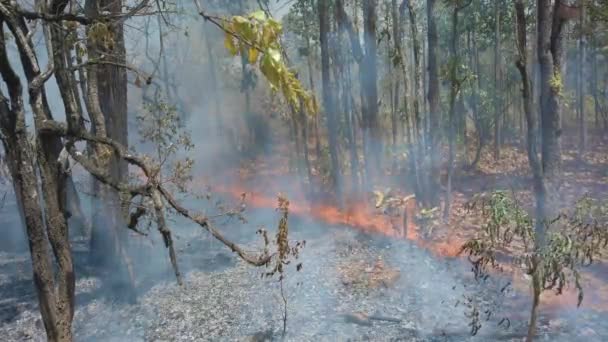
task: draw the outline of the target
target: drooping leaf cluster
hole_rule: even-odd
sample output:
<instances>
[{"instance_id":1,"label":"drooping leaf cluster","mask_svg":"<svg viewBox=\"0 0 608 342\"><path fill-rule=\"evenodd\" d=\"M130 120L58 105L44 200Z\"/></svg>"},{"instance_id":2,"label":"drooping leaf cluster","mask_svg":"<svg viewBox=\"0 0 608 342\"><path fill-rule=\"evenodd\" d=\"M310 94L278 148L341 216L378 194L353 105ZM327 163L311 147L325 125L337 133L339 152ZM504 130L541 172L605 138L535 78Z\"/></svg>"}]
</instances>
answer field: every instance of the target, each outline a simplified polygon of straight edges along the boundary
<instances>
[{"instance_id":1,"label":"drooping leaf cluster","mask_svg":"<svg viewBox=\"0 0 608 342\"><path fill-rule=\"evenodd\" d=\"M294 73L287 67L282 53L280 39L282 32L282 26L278 21L267 17L263 11L258 11L246 16L234 16L222 24L225 34L224 46L234 56L246 56L250 65L258 65L260 71L268 81L272 90L281 92L290 105L299 111L301 104L310 115L317 113L316 103L312 94L304 88Z\"/></svg>"}]
</instances>

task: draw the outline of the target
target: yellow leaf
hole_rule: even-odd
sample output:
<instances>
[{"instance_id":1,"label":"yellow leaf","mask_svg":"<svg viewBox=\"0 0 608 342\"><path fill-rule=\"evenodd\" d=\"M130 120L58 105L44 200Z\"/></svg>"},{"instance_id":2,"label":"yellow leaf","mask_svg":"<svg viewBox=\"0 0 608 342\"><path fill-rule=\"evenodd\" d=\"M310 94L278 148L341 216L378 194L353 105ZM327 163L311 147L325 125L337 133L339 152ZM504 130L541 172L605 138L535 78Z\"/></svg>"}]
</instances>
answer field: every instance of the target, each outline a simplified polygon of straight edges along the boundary
<instances>
[{"instance_id":1,"label":"yellow leaf","mask_svg":"<svg viewBox=\"0 0 608 342\"><path fill-rule=\"evenodd\" d=\"M250 64L252 64L256 63L259 55L259 51L257 49L253 48L249 48L248 53L248 59Z\"/></svg>"},{"instance_id":2,"label":"yellow leaf","mask_svg":"<svg viewBox=\"0 0 608 342\"><path fill-rule=\"evenodd\" d=\"M264 55L260 62L260 69L273 88L278 88L280 83L280 76L278 71L276 67L273 62L272 58L268 54L264 54Z\"/></svg>"},{"instance_id":3,"label":"yellow leaf","mask_svg":"<svg viewBox=\"0 0 608 342\"><path fill-rule=\"evenodd\" d=\"M247 23L250 21L246 18L241 16L234 16L233 19L234 22L237 23Z\"/></svg>"}]
</instances>

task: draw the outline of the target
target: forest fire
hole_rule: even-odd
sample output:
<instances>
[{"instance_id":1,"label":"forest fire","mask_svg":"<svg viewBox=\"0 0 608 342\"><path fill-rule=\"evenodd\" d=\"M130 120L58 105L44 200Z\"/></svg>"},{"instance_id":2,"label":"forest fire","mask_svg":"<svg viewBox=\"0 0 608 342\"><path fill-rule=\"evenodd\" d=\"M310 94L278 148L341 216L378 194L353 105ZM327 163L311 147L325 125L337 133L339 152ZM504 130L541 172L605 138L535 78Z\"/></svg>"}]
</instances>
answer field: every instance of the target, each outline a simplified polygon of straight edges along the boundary
<instances>
[{"instance_id":1,"label":"forest fire","mask_svg":"<svg viewBox=\"0 0 608 342\"><path fill-rule=\"evenodd\" d=\"M422 238L415 220L417 207L415 199L407 201L400 210L399 216L392 217L373 209L372 205L363 199L351 200L345 204L345 210L337 206L325 203L317 203L307 204L302 195L291 199L290 211L295 214L311 217L321 222L331 225L339 225L353 228L367 233L378 234L398 239L406 239L412 241L421 247L427 249L437 256L442 257L454 257L458 255L462 241L430 241ZM239 186L225 187L220 186L213 189L221 193L228 194L234 198L245 198L245 203L256 208L272 208L276 206L276 198L268 195Z\"/></svg>"},{"instance_id":2,"label":"forest fire","mask_svg":"<svg viewBox=\"0 0 608 342\"><path fill-rule=\"evenodd\" d=\"M464 242L463 238L452 234L442 239L433 239L422 237L415 219L418 210L415 200L407 202L401 215L395 218L375 210L372 203L364 199L352 200L342 209L335 205L324 203L307 204L303 196L296 196L290 200L290 211L296 215L310 217L327 225L348 227L368 233L381 235L396 239L407 239L439 258L453 258L461 256L461 247ZM243 199L246 204L255 208L275 208L277 198L242 186L215 186L214 190L236 199ZM596 276L585 272L583 276L590 285L585 294L587 298L585 306L597 311L608 312L608 285ZM543 292L541 305L546 312L557 312L561 310L575 308L578 294L575 288L565 288L560 295L553 292ZM529 282L521 272L508 265L503 265L502 268L505 275L509 274L514 289L519 293L522 300L527 301ZM518 301L519 305L526 306L526 303ZM403 219L404 214L407 219Z\"/></svg>"}]
</instances>

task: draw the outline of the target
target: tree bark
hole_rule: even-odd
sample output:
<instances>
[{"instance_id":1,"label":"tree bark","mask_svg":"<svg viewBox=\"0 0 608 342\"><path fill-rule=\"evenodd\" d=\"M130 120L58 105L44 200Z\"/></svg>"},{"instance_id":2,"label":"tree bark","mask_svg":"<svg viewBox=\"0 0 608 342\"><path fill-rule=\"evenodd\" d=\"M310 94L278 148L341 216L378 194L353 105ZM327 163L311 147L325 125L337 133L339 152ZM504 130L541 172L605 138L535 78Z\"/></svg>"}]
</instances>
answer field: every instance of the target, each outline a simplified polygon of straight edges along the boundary
<instances>
[{"instance_id":1,"label":"tree bark","mask_svg":"<svg viewBox=\"0 0 608 342\"><path fill-rule=\"evenodd\" d=\"M435 10L436 0L427 0L427 17L428 27L427 31L428 49L428 94L427 94L429 105L429 122L430 168L428 184L429 184L428 203L424 203L429 206L436 206L438 203L440 164L440 155L441 117L440 99L439 76L438 53L439 49L438 42L438 36L435 15Z\"/></svg>"},{"instance_id":2,"label":"tree bark","mask_svg":"<svg viewBox=\"0 0 608 342\"><path fill-rule=\"evenodd\" d=\"M502 110L500 100L499 88L500 82L500 30L501 0L496 0L494 6L495 25L494 38L494 112L494 156L496 160L500 159L501 131L501 116Z\"/></svg>"},{"instance_id":3,"label":"tree bark","mask_svg":"<svg viewBox=\"0 0 608 342\"><path fill-rule=\"evenodd\" d=\"M579 47L578 52L577 95L577 108L579 124L579 157L582 159L586 149L587 139L587 129L585 111L585 89L586 75L585 71L586 61L586 54L587 38L585 30L586 22L586 7L583 3L581 7L579 23L579 39L578 43Z\"/></svg>"},{"instance_id":4,"label":"tree bark","mask_svg":"<svg viewBox=\"0 0 608 342\"><path fill-rule=\"evenodd\" d=\"M73 315L75 279L70 249L65 202L62 196L67 176L58 161L61 148L61 140L57 137L44 134L36 134L32 145L26 125L23 88L19 77L12 67L6 52L6 46L4 40L0 44L0 72L8 90L10 101L0 92L0 138L9 157L8 161L14 188L24 220L32 259L34 283L37 291L41 314L49 341L72 341L71 323ZM18 16L3 3L0 7L0 34L4 35L4 23L9 28L17 46L29 91L29 103L34 119L34 128L38 129L46 120L52 119L43 85L55 67L61 71L62 65L53 66L54 55L49 56L50 68L43 73L39 67L28 27L22 17ZM50 4L52 10L63 11L67 2L55 1ZM49 27L44 25L48 52L52 51ZM63 53L62 45L57 47L59 55ZM53 253L51 254L48 247L49 243ZM58 268L54 272L54 262Z\"/></svg>"},{"instance_id":5,"label":"tree bark","mask_svg":"<svg viewBox=\"0 0 608 342\"><path fill-rule=\"evenodd\" d=\"M367 176L373 180L378 176L381 169L382 157L382 140L378 116L378 100L377 77L377 40L376 36L377 16L377 0L363 0L364 39L365 47L365 52L362 65L362 86L366 104L363 111L364 131L366 146L366 160Z\"/></svg>"},{"instance_id":6,"label":"tree bark","mask_svg":"<svg viewBox=\"0 0 608 342\"><path fill-rule=\"evenodd\" d=\"M128 214L127 199L115 190L93 179L93 209L91 247L91 261L107 276L105 285L113 289L112 293L132 303L135 299L135 277L130 257L125 247L127 240L126 218ZM107 137L120 143L124 146L128 146L127 97L127 81L126 70L118 65L126 65L126 54L123 25L121 21L116 21L109 24L109 28L113 35L113 47L103 46L94 42L89 42L88 49L90 58L97 58L102 55L115 65L98 65L89 69L87 73L89 84L88 101L96 107L89 109L89 115L96 117L92 122L92 129L100 136ZM97 160L101 167L107 170L110 178L117 183L127 182L128 165L114 153L110 152L109 158ZM86 4L87 15L95 17L104 10L113 13L122 13L122 1L110 0L88 0Z\"/></svg>"},{"instance_id":7,"label":"tree bark","mask_svg":"<svg viewBox=\"0 0 608 342\"><path fill-rule=\"evenodd\" d=\"M538 16L538 54L540 74L540 100L542 143L542 165L544 176L553 190L558 190L561 174L561 136L562 132L561 119L561 95L564 87L561 68L562 48L562 28L566 20L557 15L556 9L560 6L559 0L554 4L549 0L537 0Z\"/></svg>"},{"instance_id":8,"label":"tree bark","mask_svg":"<svg viewBox=\"0 0 608 342\"><path fill-rule=\"evenodd\" d=\"M318 9L320 36L321 56L322 87L323 89L323 103L327 119L328 138L329 144L329 150L331 162L331 169L330 173L332 182L335 188L338 199L341 199L341 182L340 178L341 170L338 153L338 140L337 123L335 109L335 98L333 89L331 85L330 74L330 59L328 42L329 28L329 9L327 1L318 1Z\"/></svg>"}]
</instances>

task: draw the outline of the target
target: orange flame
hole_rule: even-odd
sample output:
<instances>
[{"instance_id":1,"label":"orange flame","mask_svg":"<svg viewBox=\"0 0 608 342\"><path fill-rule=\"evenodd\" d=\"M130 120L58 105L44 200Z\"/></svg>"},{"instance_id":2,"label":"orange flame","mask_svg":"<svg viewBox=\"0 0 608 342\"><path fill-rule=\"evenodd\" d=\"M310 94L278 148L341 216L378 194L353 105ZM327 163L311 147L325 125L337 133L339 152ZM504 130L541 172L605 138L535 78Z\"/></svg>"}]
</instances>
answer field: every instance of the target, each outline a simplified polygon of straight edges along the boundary
<instances>
[{"instance_id":1,"label":"orange flame","mask_svg":"<svg viewBox=\"0 0 608 342\"><path fill-rule=\"evenodd\" d=\"M465 239L454 234L449 236L443 241L426 240L420 236L419 229L416 225L414 219L417 210L415 200L407 201L402 215L405 215L405 220L401 222L395 222L385 215L374 211L366 201L351 201L344 211L335 206L318 204L306 205L307 201L296 198L290 198L290 212L298 215L311 217L317 220L331 225L351 227L369 233L381 234L390 237L407 239L428 250L438 257L458 257L462 245ZM583 275L586 282L586 297L584 306L598 311L608 312L608 282L586 271ZM256 208L274 208L277 204L276 196L269 196L236 186L228 187L214 186L214 192L227 194L234 198L241 198L246 197L246 203ZM575 307L577 294L576 289L568 288L560 295L543 291L541 305L545 310L556 310ZM520 271L512 270L513 281L515 289L519 292L526 293L530 283L524 281ZM204 185L203 179L195 179L194 184ZM141 179L145 179L144 175L140 175Z\"/></svg>"},{"instance_id":2,"label":"orange flame","mask_svg":"<svg viewBox=\"0 0 608 342\"><path fill-rule=\"evenodd\" d=\"M403 214L396 218L392 218L371 209L369 204L364 201L352 201L346 205L344 210L336 206L324 204L313 204L309 205L303 200L299 201L292 198L290 208L292 213L313 218L331 225L339 225L351 227L369 233L381 234L390 237L408 239L420 246L429 250L434 254L441 257L454 257L458 255L461 244L457 241L426 241L420 236L419 231L414 219L416 214L416 203L415 199L410 200L405 203ZM276 206L276 198L253 192L236 187L214 187L215 191L228 194L234 198L240 198L247 193L247 204L257 208L271 208Z\"/></svg>"}]
</instances>

